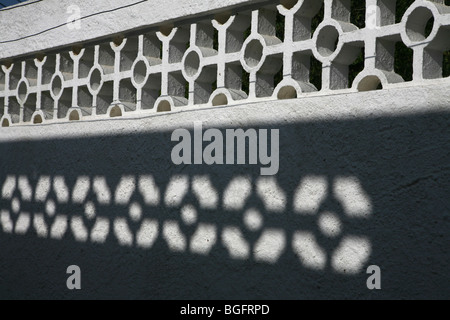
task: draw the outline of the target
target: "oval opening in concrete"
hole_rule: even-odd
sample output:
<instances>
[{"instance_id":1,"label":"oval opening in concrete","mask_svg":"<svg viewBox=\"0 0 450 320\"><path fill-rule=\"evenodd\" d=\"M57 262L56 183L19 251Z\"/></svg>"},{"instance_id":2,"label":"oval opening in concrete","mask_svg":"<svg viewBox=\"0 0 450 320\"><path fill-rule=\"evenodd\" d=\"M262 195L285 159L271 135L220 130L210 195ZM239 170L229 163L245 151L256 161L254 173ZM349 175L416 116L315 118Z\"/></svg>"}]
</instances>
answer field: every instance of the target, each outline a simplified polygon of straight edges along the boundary
<instances>
[{"instance_id":1,"label":"oval opening in concrete","mask_svg":"<svg viewBox=\"0 0 450 320\"><path fill-rule=\"evenodd\" d=\"M147 66L143 60L140 60L134 65L133 74L134 81L138 84L142 84L144 82L147 75Z\"/></svg>"},{"instance_id":2,"label":"oval opening in concrete","mask_svg":"<svg viewBox=\"0 0 450 320\"><path fill-rule=\"evenodd\" d=\"M255 68L260 62L262 58L263 54L263 46L262 44L259 40L255 39L250 41L247 45L245 49L244 55L244 59L246 64L249 68Z\"/></svg>"},{"instance_id":3,"label":"oval opening in concrete","mask_svg":"<svg viewBox=\"0 0 450 320\"><path fill-rule=\"evenodd\" d=\"M19 84L18 91L18 97L21 102L25 102L26 98L27 98L28 90L27 84L23 81Z\"/></svg>"},{"instance_id":4,"label":"oval opening in concrete","mask_svg":"<svg viewBox=\"0 0 450 320\"><path fill-rule=\"evenodd\" d=\"M317 39L317 44L316 42L318 53L324 57L327 57L331 55L336 51L339 40L339 32L335 27L331 25L327 25L320 30Z\"/></svg>"},{"instance_id":5,"label":"oval opening in concrete","mask_svg":"<svg viewBox=\"0 0 450 320\"><path fill-rule=\"evenodd\" d=\"M91 75L89 82L91 89L95 91L98 90L101 84L102 79L102 75L99 69L94 69Z\"/></svg>"},{"instance_id":6,"label":"oval opening in concrete","mask_svg":"<svg viewBox=\"0 0 450 320\"><path fill-rule=\"evenodd\" d=\"M406 24L406 33L411 42L419 42L423 41L429 37L434 26L434 17L432 12L428 8L422 7L418 7L412 11L412 13L408 17Z\"/></svg>"},{"instance_id":7,"label":"oval opening in concrete","mask_svg":"<svg viewBox=\"0 0 450 320\"><path fill-rule=\"evenodd\" d=\"M51 86L51 89L54 96L58 96L60 93L62 89L62 80L60 76L55 76L53 79Z\"/></svg>"},{"instance_id":8,"label":"oval opening in concrete","mask_svg":"<svg viewBox=\"0 0 450 320\"><path fill-rule=\"evenodd\" d=\"M186 73L189 77L193 77L198 73L200 66L200 58L197 52L196 51L192 51L187 54L184 65L184 68Z\"/></svg>"}]
</instances>

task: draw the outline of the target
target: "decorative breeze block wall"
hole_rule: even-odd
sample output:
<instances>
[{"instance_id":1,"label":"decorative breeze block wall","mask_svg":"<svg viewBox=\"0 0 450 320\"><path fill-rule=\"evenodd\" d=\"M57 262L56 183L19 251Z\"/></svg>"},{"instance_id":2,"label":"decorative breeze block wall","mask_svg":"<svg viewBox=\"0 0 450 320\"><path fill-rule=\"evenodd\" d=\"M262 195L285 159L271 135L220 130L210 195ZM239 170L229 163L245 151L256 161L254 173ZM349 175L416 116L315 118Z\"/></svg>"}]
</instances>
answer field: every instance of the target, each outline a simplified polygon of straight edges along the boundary
<instances>
[{"instance_id":1,"label":"decorative breeze block wall","mask_svg":"<svg viewBox=\"0 0 450 320\"><path fill-rule=\"evenodd\" d=\"M365 0L365 25L359 27L352 23L350 0L283 0L222 13L198 19L195 23L167 25L124 36L119 36L94 44L75 45L57 52L20 59L3 60L0 70L0 122L3 127L18 124L76 120L122 116L132 113L148 113L165 112L205 106L231 105L261 100L301 98L308 95L374 90L399 85L407 80L395 72L396 46L399 43L413 50L412 81L407 85L420 85L426 80L443 78L443 58L450 48L450 5L443 0L415 0L404 14L400 22L396 24L396 0ZM362 55L363 67L354 79L349 79L349 68ZM284 25L284 32L277 32L277 25ZM317 25L313 25L323 13L323 20Z\"/></svg>"}]
</instances>

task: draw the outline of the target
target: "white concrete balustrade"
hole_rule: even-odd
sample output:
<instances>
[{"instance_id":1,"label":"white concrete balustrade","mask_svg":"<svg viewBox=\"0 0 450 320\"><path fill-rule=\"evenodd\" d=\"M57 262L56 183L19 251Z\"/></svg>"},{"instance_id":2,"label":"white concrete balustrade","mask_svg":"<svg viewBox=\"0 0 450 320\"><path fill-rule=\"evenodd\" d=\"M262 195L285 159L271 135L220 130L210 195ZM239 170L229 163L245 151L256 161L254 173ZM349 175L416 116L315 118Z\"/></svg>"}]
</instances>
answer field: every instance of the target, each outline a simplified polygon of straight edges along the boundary
<instances>
[{"instance_id":1,"label":"white concrete balustrade","mask_svg":"<svg viewBox=\"0 0 450 320\"><path fill-rule=\"evenodd\" d=\"M351 0L339 0L223 1L207 5L195 15L192 11L204 1L189 0L178 6L170 1L160 15L153 14L145 21L144 13L152 7L160 8L165 1L128 3L116 13L117 20L143 12L135 21L129 21L112 26L101 11L111 7L97 8L98 15L89 16L90 9L84 1L80 1L80 30L69 29L64 23L54 30L39 30L68 16L64 0L56 6L59 11L45 22L31 22L23 27L22 33L2 31L0 81L0 126L83 120L186 110L206 106L229 105L276 99L301 99L306 96L339 94L343 92L366 91L397 86L420 86L429 81L450 82L449 78L443 79L443 56L450 48L450 7L442 0L417 0L407 9L400 23L396 23L395 0L366 0L365 27L361 29L351 23ZM394 70L396 43L402 43L413 50L413 80L407 82ZM50 2L44 1L0 12L4 24L13 19L20 21L28 10L44 9ZM319 62L322 66L320 91L311 82L311 60ZM349 78L349 67L364 52L364 67L352 82ZM323 7L324 20L313 30L312 22ZM56 39L54 48L48 38L66 31L67 37ZM284 24L284 35L277 34L276 23Z\"/></svg>"}]
</instances>

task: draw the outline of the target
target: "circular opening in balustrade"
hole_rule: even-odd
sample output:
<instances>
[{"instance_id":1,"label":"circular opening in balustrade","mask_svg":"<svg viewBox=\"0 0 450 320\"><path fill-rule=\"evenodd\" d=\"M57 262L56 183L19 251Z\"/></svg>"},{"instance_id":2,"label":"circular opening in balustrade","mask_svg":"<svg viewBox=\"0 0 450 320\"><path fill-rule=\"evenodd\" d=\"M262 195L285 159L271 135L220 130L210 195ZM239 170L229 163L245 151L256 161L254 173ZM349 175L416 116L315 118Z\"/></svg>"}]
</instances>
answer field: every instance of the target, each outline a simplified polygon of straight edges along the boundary
<instances>
[{"instance_id":1,"label":"circular opening in balustrade","mask_svg":"<svg viewBox=\"0 0 450 320\"><path fill-rule=\"evenodd\" d=\"M102 75L99 69L94 69L91 74L90 80L89 82L91 89L95 91L98 90L101 85L102 77Z\"/></svg>"},{"instance_id":2,"label":"circular opening in balustrade","mask_svg":"<svg viewBox=\"0 0 450 320\"><path fill-rule=\"evenodd\" d=\"M26 82L24 81L23 81L18 85L17 90L17 98L18 98L20 102L25 102L27 98L28 94L28 87Z\"/></svg>"},{"instance_id":3,"label":"circular opening in balustrade","mask_svg":"<svg viewBox=\"0 0 450 320\"><path fill-rule=\"evenodd\" d=\"M433 14L430 9L423 7L416 7L407 18L406 27L406 33L408 37L411 42L419 42L423 41L429 37L434 27L434 18Z\"/></svg>"},{"instance_id":4,"label":"circular opening in balustrade","mask_svg":"<svg viewBox=\"0 0 450 320\"><path fill-rule=\"evenodd\" d=\"M212 105L215 106L227 105L228 104L228 100L225 94L222 93L215 96L212 101Z\"/></svg>"},{"instance_id":5,"label":"circular opening in balustrade","mask_svg":"<svg viewBox=\"0 0 450 320\"><path fill-rule=\"evenodd\" d=\"M200 67L200 58L197 52L196 51L192 51L187 54L187 55L184 62L184 67L186 75L190 77L194 77L198 72Z\"/></svg>"},{"instance_id":6,"label":"circular opening in balustrade","mask_svg":"<svg viewBox=\"0 0 450 320\"><path fill-rule=\"evenodd\" d=\"M22 81L18 86L18 92L17 96L18 98L21 102L25 102L26 99L28 94L28 87L25 81Z\"/></svg>"},{"instance_id":7,"label":"circular opening in balustrade","mask_svg":"<svg viewBox=\"0 0 450 320\"><path fill-rule=\"evenodd\" d=\"M263 56L263 50L264 48L260 40L254 39L249 42L246 47L244 53L244 60L249 69L254 68L258 66Z\"/></svg>"},{"instance_id":8,"label":"circular opening in balustrade","mask_svg":"<svg viewBox=\"0 0 450 320\"><path fill-rule=\"evenodd\" d=\"M133 72L133 76L134 80L137 84L141 84L144 83L145 80L147 75L147 66L143 60L139 60L134 66Z\"/></svg>"},{"instance_id":9,"label":"circular opening in balustrade","mask_svg":"<svg viewBox=\"0 0 450 320\"><path fill-rule=\"evenodd\" d=\"M171 111L171 106L169 101L164 100L159 103L157 108L157 112L166 112Z\"/></svg>"},{"instance_id":10,"label":"circular opening in balustrade","mask_svg":"<svg viewBox=\"0 0 450 320\"><path fill-rule=\"evenodd\" d=\"M56 75L53 79L51 85L51 89L54 96L59 96L62 90L62 80L60 76L58 75Z\"/></svg>"},{"instance_id":11,"label":"circular opening in balustrade","mask_svg":"<svg viewBox=\"0 0 450 320\"><path fill-rule=\"evenodd\" d=\"M280 4L284 7L289 10L293 8L298 2L298 0L280 0Z\"/></svg>"},{"instance_id":12,"label":"circular opening in balustrade","mask_svg":"<svg viewBox=\"0 0 450 320\"><path fill-rule=\"evenodd\" d=\"M297 98L297 90L292 86L283 86L279 91L277 97L280 100L289 99L293 99Z\"/></svg>"},{"instance_id":13,"label":"circular opening in balustrade","mask_svg":"<svg viewBox=\"0 0 450 320\"><path fill-rule=\"evenodd\" d=\"M319 32L317 39L317 44L316 42L317 49L320 55L327 57L333 54L336 50L338 45L339 39L339 31L333 26L329 25L322 28Z\"/></svg>"}]
</instances>

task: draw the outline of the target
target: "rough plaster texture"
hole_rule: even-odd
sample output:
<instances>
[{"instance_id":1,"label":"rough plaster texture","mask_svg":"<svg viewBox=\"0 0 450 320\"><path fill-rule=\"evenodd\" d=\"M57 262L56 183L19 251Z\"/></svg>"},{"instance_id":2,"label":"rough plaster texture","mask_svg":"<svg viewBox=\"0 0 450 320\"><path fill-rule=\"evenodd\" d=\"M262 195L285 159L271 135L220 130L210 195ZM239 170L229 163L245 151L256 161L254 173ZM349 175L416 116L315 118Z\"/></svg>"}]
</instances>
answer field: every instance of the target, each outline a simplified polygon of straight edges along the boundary
<instances>
[{"instance_id":1,"label":"rough plaster texture","mask_svg":"<svg viewBox=\"0 0 450 320\"><path fill-rule=\"evenodd\" d=\"M449 78L442 78L442 54L449 49L449 8L440 1L417 1L409 8L400 24L394 24L395 11L387 0L367 1L366 28L359 29L349 23L349 1L325 1L325 19L312 35L308 26L322 1L282 1L289 9L273 1L263 8L258 3L246 1L209 2L187 1L171 11L172 3L156 1L150 11L147 2L83 20L90 27L60 38L58 28L38 36L42 43L29 39L17 45L1 43L2 58L14 58L14 64L1 66L0 83L0 298L68 298L232 299L375 298L450 298L448 267L449 219L450 101ZM179 127L192 131L196 121L201 121L204 129L279 129L279 172L273 176L260 176L260 165L173 165L171 133ZM413 81L406 82L394 72L394 46L400 40L414 50ZM0 23L18 23L26 10L46 9L53 1L49 0L0 12ZM66 288L66 267L76 263L82 270L82 291L71 291ZM365 269L370 265L378 265L382 272L382 290L367 290ZM365 47L365 66L349 89L348 68L361 48ZM319 92L309 81L309 62L313 56L322 63L322 88ZM285 39L275 36L276 11L285 16ZM98 2L91 8L79 0L82 11L95 12L109 8L116 2ZM42 58L21 60L20 56L61 46L57 53L46 53ZM109 41L118 31L136 30L119 44ZM87 40L101 40L75 53L69 46ZM432 15L436 21L429 37L424 35L425 22ZM47 28L49 20L29 21L29 29ZM250 80L248 92L242 91L242 75L247 73ZM177 27L170 29L141 29L148 26L165 26L173 21ZM283 80L276 85L273 78L281 67ZM215 15L236 5L241 11ZM55 21L65 21L61 10L55 13ZM218 35L217 51L213 46L214 28ZM241 33L250 26L252 31L245 40ZM374 91L381 82L383 90Z\"/></svg>"},{"instance_id":2,"label":"rough plaster texture","mask_svg":"<svg viewBox=\"0 0 450 320\"><path fill-rule=\"evenodd\" d=\"M156 1L152 0L113 0L92 2L88 0L47 0L39 2L30 1L26 5L0 11L0 27L2 38L0 45L0 59L23 55L26 47L26 54L54 49L54 48L97 39L134 30L138 28L172 24L181 18L186 19L193 18L201 13L210 15L220 11L235 9L238 6L242 6L264 2L260 0L238 0L214 1L191 0L181 2L177 0ZM81 30L71 30L65 27L69 17L74 13L66 10L73 5L79 6L81 17L87 17L82 19L83 26Z\"/></svg>"}]
</instances>

